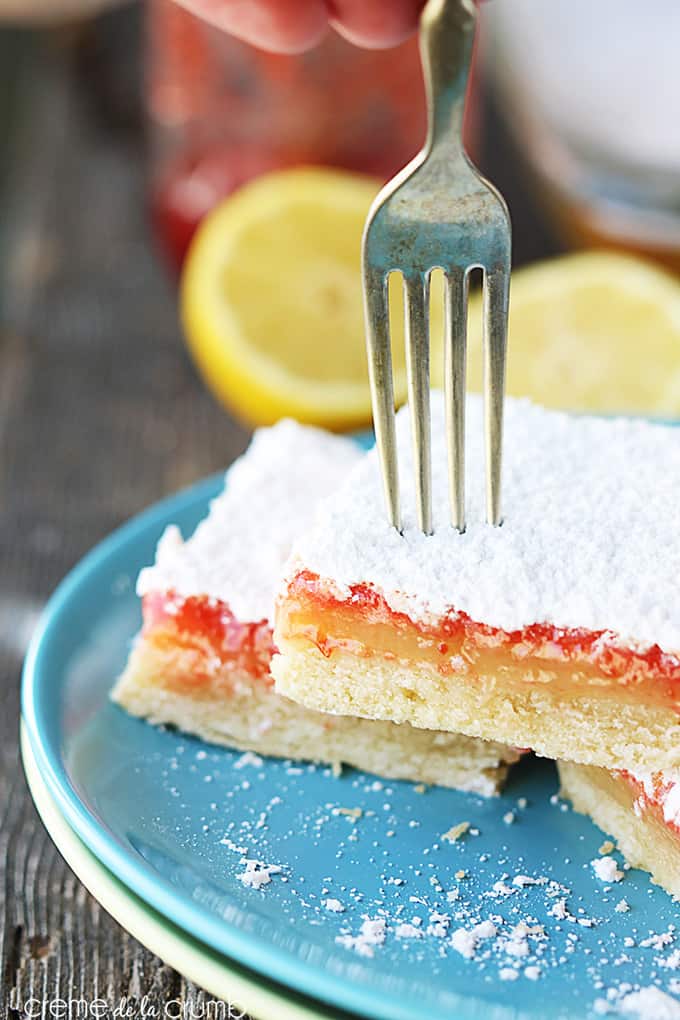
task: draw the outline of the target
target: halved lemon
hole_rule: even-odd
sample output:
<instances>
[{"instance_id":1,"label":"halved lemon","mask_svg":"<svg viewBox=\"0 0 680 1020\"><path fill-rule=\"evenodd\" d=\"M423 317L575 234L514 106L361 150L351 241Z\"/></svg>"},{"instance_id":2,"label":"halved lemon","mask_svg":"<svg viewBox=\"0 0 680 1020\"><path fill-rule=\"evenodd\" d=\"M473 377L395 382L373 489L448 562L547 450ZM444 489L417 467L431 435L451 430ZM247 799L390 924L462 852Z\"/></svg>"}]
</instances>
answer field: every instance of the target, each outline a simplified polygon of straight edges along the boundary
<instances>
[{"instance_id":1,"label":"halved lemon","mask_svg":"<svg viewBox=\"0 0 680 1020\"><path fill-rule=\"evenodd\" d=\"M371 414L364 335L360 252L361 236L366 215L380 184L374 179L325 169L305 168L271 173L248 184L218 206L203 222L191 246L182 277L181 293L182 315L189 348L207 385L236 415L253 425L269 424L285 416L339 430L370 423ZM396 399L403 403L406 388L403 346L403 301L397 280L390 291ZM433 363L439 361L442 309L438 303L433 324Z\"/></svg>"},{"instance_id":2,"label":"halved lemon","mask_svg":"<svg viewBox=\"0 0 680 1020\"><path fill-rule=\"evenodd\" d=\"M512 395L525 395L544 405L572 410L608 413L635 413L663 417L680 417L680 283L667 272L632 256L602 252L588 252L556 258L513 272L510 302L507 390ZM481 297L477 293L470 302L469 382L472 389L481 389Z\"/></svg>"}]
</instances>

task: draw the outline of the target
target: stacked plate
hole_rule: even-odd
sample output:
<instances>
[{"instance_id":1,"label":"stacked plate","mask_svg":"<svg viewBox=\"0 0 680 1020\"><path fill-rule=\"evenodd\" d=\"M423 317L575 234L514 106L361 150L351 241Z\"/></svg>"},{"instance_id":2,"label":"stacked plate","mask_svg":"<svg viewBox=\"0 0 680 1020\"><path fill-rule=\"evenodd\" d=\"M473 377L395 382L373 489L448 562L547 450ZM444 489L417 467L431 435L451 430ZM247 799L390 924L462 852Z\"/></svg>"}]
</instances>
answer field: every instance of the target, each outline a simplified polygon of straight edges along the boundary
<instances>
[{"instance_id":1,"label":"stacked plate","mask_svg":"<svg viewBox=\"0 0 680 1020\"><path fill-rule=\"evenodd\" d=\"M212 993L238 1005L261 1020L357 1016L388 1020L459 1020L596 1016L616 1001L623 982L644 987L661 981L656 942L648 935L666 932L676 916L672 901L640 872L629 870L615 887L604 886L591 866L604 839L600 832L558 800L556 775L551 763L529 758L514 769L504 795L492 799L386 781L349 770L337 777L327 768L239 755L133 719L107 700L141 621L133 582L141 565L151 562L161 530L172 521L189 534L221 487L221 475L163 502L123 527L98 547L65 580L50 601L27 658L23 692L23 756L29 784L45 824L68 863L107 910L149 949ZM276 866L258 889L246 878L245 858Z\"/></svg>"}]
</instances>

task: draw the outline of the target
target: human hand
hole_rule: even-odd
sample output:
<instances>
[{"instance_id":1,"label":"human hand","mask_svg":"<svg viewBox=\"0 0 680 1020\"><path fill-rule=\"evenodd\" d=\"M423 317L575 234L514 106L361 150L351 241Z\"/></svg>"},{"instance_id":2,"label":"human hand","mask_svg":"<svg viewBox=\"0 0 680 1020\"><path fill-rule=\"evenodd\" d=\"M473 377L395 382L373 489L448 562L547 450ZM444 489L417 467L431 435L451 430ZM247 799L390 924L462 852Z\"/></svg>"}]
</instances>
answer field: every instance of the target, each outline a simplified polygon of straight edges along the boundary
<instances>
[{"instance_id":1,"label":"human hand","mask_svg":"<svg viewBox=\"0 0 680 1020\"><path fill-rule=\"evenodd\" d=\"M287 53L299 52L311 47L320 40L330 25L354 44L371 48L385 48L401 42L415 30L425 0L177 0L187 9L228 32L260 48Z\"/></svg>"}]
</instances>

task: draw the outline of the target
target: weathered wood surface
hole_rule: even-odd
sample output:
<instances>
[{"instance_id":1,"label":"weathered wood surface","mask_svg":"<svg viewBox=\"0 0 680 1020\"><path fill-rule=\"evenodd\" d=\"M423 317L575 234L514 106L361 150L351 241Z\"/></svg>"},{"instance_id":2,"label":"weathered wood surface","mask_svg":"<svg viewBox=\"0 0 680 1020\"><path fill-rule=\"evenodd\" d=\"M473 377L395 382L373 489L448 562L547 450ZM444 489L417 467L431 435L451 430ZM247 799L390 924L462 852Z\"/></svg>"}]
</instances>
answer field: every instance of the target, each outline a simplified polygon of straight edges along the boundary
<instances>
[{"instance_id":1,"label":"weathered wood surface","mask_svg":"<svg viewBox=\"0 0 680 1020\"><path fill-rule=\"evenodd\" d=\"M93 29L45 40L0 31L0 577L0 880L2 887L0 938L0 981L6 1016L50 1016L50 1005L61 1000L104 1000L112 1011L122 1000L147 996L147 1016L162 1016L166 1003L184 1002L185 1016L206 1015L208 998L131 939L92 899L62 861L36 815L25 786L17 750L19 673L26 643L43 602L64 573L100 538L148 503L228 463L245 446L246 436L208 397L182 350L173 288L153 250L146 218L143 144L137 85L139 15L132 10L109 15ZM539 221L526 211L526 196L504 148L490 163L512 203L519 260L544 252L550 243Z\"/></svg>"},{"instance_id":2,"label":"weathered wood surface","mask_svg":"<svg viewBox=\"0 0 680 1020\"><path fill-rule=\"evenodd\" d=\"M181 345L173 289L152 249L146 221L142 139L127 114L128 97L93 90L90 47L101 43L102 36L74 44L72 37L39 44L17 35L0 43L0 71L6 82L10 51L17 45L24 57L13 61L14 116L10 131L3 120L3 187L0 199L2 304L0 314L0 708L0 978L5 1016L48 1016L59 1000L104 1000L112 1011L125 998L147 996L147 1015L163 1016L165 1005L183 1000L187 1016L205 1015L206 996L131 939L97 904L67 868L40 823L26 789L17 751L19 674L25 646L40 607L62 575L97 541L120 522L161 496L225 465L243 448L247 436L217 408L198 381Z\"/></svg>"}]
</instances>

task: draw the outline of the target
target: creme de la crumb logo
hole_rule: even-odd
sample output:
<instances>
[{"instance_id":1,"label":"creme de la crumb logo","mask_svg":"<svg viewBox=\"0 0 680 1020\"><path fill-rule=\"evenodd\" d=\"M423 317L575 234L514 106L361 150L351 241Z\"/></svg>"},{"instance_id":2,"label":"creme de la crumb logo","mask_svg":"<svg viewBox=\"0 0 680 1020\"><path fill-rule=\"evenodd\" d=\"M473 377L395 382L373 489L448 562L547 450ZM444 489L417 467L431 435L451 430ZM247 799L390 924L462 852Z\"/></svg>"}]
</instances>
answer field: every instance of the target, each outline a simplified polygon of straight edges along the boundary
<instances>
[{"instance_id":1,"label":"creme de la crumb logo","mask_svg":"<svg viewBox=\"0 0 680 1020\"><path fill-rule=\"evenodd\" d=\"M15 989L10 994L8 1004L11 1015L29 1020L33 1018L49 1018L53 1020L247 1020L247 1015L240 1007L223 1000L189 1001L177 998L160 1002L145 995L140 998L123 996L114 1003L101 998L74 997L68 998L55 997L51 998L33 997L22 998Z\"/></svg>"}]
</instances>

